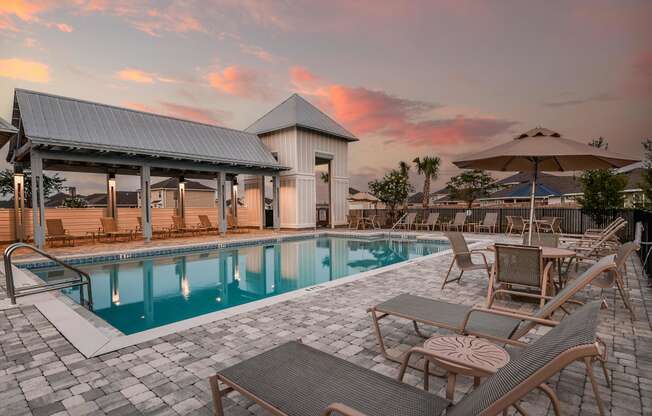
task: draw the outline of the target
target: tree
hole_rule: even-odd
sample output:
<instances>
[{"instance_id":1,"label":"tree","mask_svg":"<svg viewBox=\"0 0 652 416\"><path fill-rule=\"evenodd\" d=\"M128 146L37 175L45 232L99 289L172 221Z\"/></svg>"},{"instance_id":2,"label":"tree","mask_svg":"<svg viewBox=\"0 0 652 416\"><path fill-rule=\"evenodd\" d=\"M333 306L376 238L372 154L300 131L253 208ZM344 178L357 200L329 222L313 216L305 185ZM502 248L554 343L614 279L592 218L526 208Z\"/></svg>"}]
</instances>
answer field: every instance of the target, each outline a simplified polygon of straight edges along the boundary
<instances>
[{"instance_id":1,"label":"tree","mask_svg":"<svg viewBox=\"0 0 652 416\"><path fill-rule=\"evenodd\" d=\"M642 143L645 150L646 158L644 169L642 175L642 180L639 186L642 188L644 197L643 208L652 209L652 139L648 139Z\"/></svg>"},{"instance_id":2,"label":"tree","mask_svg":"<svg viewBox=\"0 0 652 416\"><path fill-rule=\"evenodd\" d=\"M44 198L47 198L56 192L60 192L63 188L63 184L67 180L56 173L53 176L43 175L43 190ZM0 172L0 195L5 196L14 194L14 175L13 171L9 169L6 169ZM31 207L31 174L25 174L24 189L24 193L26 201L26 206Z\"/></svg>"},{"instance_id":3,"label":"tree","mask_svg":"<svg viewBox=\"0 0 652 416\"><path fill-rule=\"evenodd\" d=\"M87 201L84 199L77 196L70 196L72 197L65 198L63 202L62 203L62 207L71 208L86 208L87 206Z\"/></svg>"},{"instance_id":4,"label":"tree","mask_svg":"<svg viewBox=\"0 0 652 416\"><path fill-rule=\"evenodd\" d=\"M447 188L449 195L452 199L464 201L467 203L467 208L471 208L472 204L476 199L489 196L492 192L498 188L493 177L483 170L475 169L465 171L458 175L451 178L447 184Z\"/></svg>"},{"instance_id":5,"label":"tree","mask_svg":"<svg viewBox=\"0 0 652 416\"><path fill-rule=\"evenodd\" d=\"M622 174L618 174L612 170L608 169L600 169L598 170L588 170L583 172L579 178L582 186L583 195L578 201L582 207L589 212L594 221L602 224L604 217L604 210L622 208L624 205L624 196L623 192L627 184L627 177ZM608 149L608 142L602 137L593 140L588 144L594 147Z\"/></svg>"},{"instance_id":6,"label":"tree","mask_svg":"<svg viewBox=\"0 0 652 416\"><path fill-rule=\"evenodd\" d=\"M394 169L384 175L382 179L369 182L368 185L371 193L387 206L390 211L390 215L394 217L397 206L407 199L409 193L413 191L406 175L402 174L400 170Z\"/></svg>"},{"instance_id":7,"label":"tree","mask_svg":"<svg viewBox=\"0 0 652 416\"><path fill-rule=\"evenodd\" d=\"M411 167L408 162L403 161L399 161L399 170L401 174L401 175L405 176L409 183L409 171ZM408 201L407 196L403 201L403 210L407 212L408 206Z\"/></svg>"},{"instance_id":8,"label":"tree","mask_svg":"<svg viewBox=\"0 0 652 416\"><path fill-rule=\"evenodd\" d=\"M430 191L431 180L436 180L439 170L440 163L441 161L439 157L433 157L427 156L422 158L417 157L413 161L417 168L418 173L424 176L423 195L422 204L424 209L427 209L429 205Z\"/></svg>"}]
</instances>

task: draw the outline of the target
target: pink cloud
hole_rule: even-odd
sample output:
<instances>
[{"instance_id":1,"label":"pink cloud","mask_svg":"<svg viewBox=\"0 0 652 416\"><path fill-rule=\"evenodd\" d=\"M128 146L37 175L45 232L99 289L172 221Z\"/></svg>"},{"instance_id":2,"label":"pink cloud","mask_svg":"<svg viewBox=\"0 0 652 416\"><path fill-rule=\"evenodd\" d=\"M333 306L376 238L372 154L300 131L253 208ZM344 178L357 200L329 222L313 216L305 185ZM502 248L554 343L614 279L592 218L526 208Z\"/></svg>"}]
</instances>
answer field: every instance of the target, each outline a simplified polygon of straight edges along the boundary
<instances>
[{"instance_id":1,"label":"pink cloud","mask_svg":"<svg viewBox=\"0 0 652 416\"><path fill-rule=\"evenodd\" d=\"M241 42L240 47L241 52L245 54L254 56L262 61L270 63L276 61L276 59L274 55L268 51L258 46L242 43Z\"/></svg>"},{"instance_id":2,"label":"pink cloud","mask_svg":"<svg viewBox=\"0 0 652 416\"><path fill-rule=\"evenodd\" d=\"M117 72L115 75L116 78L125 81L129 81L133 82L151 84L156 82L169 83L177 83L181 81L171 78L162 76L158 74L153 72L149 72L138 69L132 68L126 68Z\"/></svg>"},{"instance_id":3,"label":"pink cloud","mask_svg":"<svg viewBox=\"0 0 652 416\"><path fill-rule=\"evenodd\" d=\"M230 118L230 113L218 110L210 110L204 108L168 102L161 102L153 106L137 102L124 102L122 105L133 110L163 115L206 124L217 125L223 125L225 120Z\"/></svg>"},{"instance_id":4,"label":"pink cloud","mask_svg":"<svg viewBox=\"0 0 652 416\"><path fill-rule=\"evenodd\" d=\"M32 82L37 83L48 83L50 79L49 69L48 65L40 62L16 58L11 58L9 59L0 59L0 77L4 77L12 79Z\"/></svg>"},{"instance_id":5,"label":"pink cloud","mask_svg":"<svg viewBox=\"0 0 652 416\"><path fill-rule=\"evenodd\" d=\"M629 78L625 81L625 87L628 93L634 96L639 96L648 97L652 96L652 50L650 51L642 52L635 57L631 65L631 70Z\"/></svg>"},{"instance_id":6,"label":"pink cloud","mask_svg":"<svg viewBox=\"0 0 652 416\"><path fill-rule=\"evenodd\" d=\"M260 76L257 72L251 69L234 65L225 68L221 71L212 72L208 74L208 79L211 86L221 92L231 95L248 98L262 98L264 99L269 97L269 91L266 85L261 81Z\"/></svg>"},{"instance_id":7,"label":"pink cloud","mask_svg":"<svg viewBox=\"0 0 652 416\"><path fill-rule=\"evenodd\" d=\"M328 84L305 68L293 67L290 71L291 82L296 89L313 97L318 105L358 136L372 136L383 137L391 142L406 141L413 145L452 144L469 141L486 139L506 131L516 123L511 121L488 117L469 117L462 115L451 117L437 117L436 111L443 106L435 103L400 98L382 91L372 90L362 87L353 87L337 84Z\"/></svg>"}]
</instances>

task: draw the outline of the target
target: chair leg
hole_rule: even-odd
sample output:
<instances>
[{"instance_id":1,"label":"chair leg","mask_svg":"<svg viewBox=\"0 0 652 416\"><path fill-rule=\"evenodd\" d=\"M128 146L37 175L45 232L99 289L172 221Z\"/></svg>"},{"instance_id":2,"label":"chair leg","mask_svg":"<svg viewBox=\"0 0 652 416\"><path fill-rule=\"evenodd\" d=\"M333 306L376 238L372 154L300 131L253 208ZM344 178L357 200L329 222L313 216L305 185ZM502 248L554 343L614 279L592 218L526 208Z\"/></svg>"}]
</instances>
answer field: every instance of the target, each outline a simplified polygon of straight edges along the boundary
<instances>
[{"instance_id":1,"label":"chair leg","mask_svg":"<svg viewBox=\"0 0 652 416\"><path fill-rule=\"evenodd\" d=\"M554 410L556 416L561 416L561 410L559 401L554 391L546 384L542 384L537 387L541 390L548 396L553 406L553 410Z\"/></svg>"},{"instance_id":2,"label":"chair leg","mask_svg":"<svg viewBox=\"0 0 652 416\"><path fill-rule=\"evenodd\" d=\"M629 311L631 315L633 320L637 320L636 319L635 313L630 302L630 300L628 294L626 294L621 278L618 275L615 280L618 289L622 299L626 307Z\"/></svg>"},{"instance_id":3,"label":"chair leg","mask_svg":"<svg viewBox=\"0 0 652 416\"><path fill-rule=\"evenodd\" d=\"M599 387L596 380L593 372L592 361L591 357L585 357L584 360L587 370L587 374L590 380L600 415L605 416L605 411L604 404L599 394Z\"/></svg>"},{"instance_id":4,"label":"chair leg","mask_svg":"<svg viewBox=\"0 0 652 416\"><path fill-rule=\"evenodd\" d=\"M447 283L448 283L448 279L452 270L453 266L455 263L455 256L454 256L451 263L444 281L442 284L441 288L442 290Z\"/></svg>"},{"instance_id":5,"label":"chair leg","mask_svg":"<svg viewBox=\"0 0 652 416\"><path fill-rule=\"evenodd\" d=\"M219 382L216 375L209 378L213 398L214 412L215 416L224 416L224 413L222 405L222 401L221 392L219 386Z\"/></svg>"}]
</instances>

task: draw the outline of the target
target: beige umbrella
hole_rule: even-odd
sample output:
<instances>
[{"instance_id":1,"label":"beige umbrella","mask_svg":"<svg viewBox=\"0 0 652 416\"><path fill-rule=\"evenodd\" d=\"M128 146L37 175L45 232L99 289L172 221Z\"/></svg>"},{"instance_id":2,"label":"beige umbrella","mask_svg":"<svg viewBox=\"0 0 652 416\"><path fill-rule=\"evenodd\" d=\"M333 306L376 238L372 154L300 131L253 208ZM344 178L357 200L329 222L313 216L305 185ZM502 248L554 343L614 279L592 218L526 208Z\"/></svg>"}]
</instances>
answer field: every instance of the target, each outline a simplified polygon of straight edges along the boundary
<instances>
[{"instance_id":1,"label":"beige umbrella","mask_svg":"<svg viewBox=\"0 0 652 416\"><path fill-rule=\"evenodd\" d=\"M379 202L379 199L372 195L366 192L359 192L349 197L349 199L354 201L361 202L368 202L375 203Z\"/></svg>"},{"instance_id":2,"label":"beige umbrella","mask_svg":"<svg viewBox=\"0 0 652 416\"><path fill-rule=\"evenodd\" d=\"M453 163L460 168L484 169L498 171L509 171L532 172L532 187L530 204L529 235L528 240L531 244L534 217L534 203L538 171L570 171L596 169L608 169L621 167L640 161L630 157L598 148L562 137L559 133L543 128L535 128L516 137L511 141L499 145L480 153L463 157Z\"/></svg>"}]
</instances>

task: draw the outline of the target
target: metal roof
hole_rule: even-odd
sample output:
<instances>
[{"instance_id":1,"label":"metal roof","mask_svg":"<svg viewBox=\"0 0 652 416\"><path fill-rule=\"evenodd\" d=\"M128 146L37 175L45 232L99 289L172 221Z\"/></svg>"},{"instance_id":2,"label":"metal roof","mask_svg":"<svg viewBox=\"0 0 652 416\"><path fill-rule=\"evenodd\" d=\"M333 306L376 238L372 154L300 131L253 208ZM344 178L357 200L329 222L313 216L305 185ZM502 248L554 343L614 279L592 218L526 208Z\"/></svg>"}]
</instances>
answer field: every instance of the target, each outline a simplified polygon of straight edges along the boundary
<instances>
[{"instance_id":1,"label":"metal roof","mask_svg":"<svg viewBox=\"0 0 652 416\"><path fill-rule=\"evenodd\" d=\"M248 127L245 131L252 133L259 134L267 133L291 127L301 127L306 129L313 130L342 138L348 141L358 141L356 137L335 121L299 95L295 93L283 102L271 110Z\"/></svg>"},{"instance_id":2,"label":"metal roof","mask_svg":"<svg viewBox=\"0 0 652 416\"><path fill-rule=\"evenodd\" d=\"M227 163L276 169L283 169L257 136L246 132L118 107L16 88L15 94L25 135L35 144L127 153L131 154L216 163Z\"/></svg>"},{"instance_id":3,"label":"metal roof","mask_svg":"<svg viewBox=\"0 0 652 416\"><path fill-rule=\"evenodd\" d=\"M19 131L16 128L4 119L0 117L0 148L4 146L11 138L15 134Z\"/></svg>"}]
</instances>

